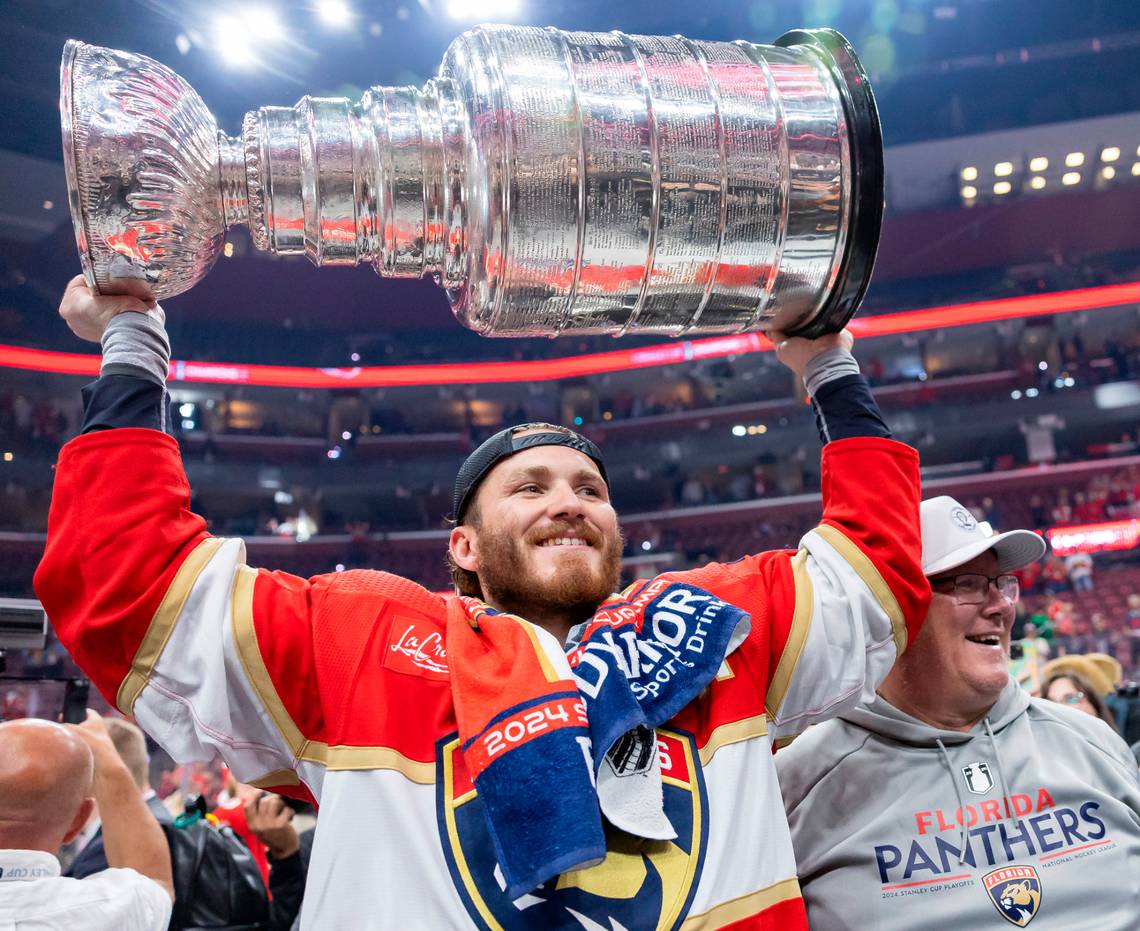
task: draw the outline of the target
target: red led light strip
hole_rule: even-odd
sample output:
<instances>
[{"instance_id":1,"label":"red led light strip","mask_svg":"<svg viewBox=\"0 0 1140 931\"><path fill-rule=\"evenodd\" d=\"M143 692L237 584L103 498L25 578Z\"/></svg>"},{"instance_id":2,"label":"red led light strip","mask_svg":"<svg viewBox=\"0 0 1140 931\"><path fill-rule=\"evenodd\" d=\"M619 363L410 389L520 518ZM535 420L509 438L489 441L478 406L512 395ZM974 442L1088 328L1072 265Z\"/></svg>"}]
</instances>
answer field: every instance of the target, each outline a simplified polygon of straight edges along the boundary
<instances>
[{"instance_id":1,"label":"red led light strip","mask_svg":"<svg viewBox=\"0 0 1140 931\"><path fill-rule=\"evenodd\" d=\"M1064 556L1078 552L1090 553L1114 550L1124 550L1133 548L1140 544L1140 519L1127 520L1080 525L1054 527L1045 532L1055 555Z\"/></svg>"},{"instance_id":2,"label":"red led light strip","mask_svg":"<svg viewBox=\"0 0 1140 931\"><path fill-rule=\"evenodd\" d=\"M368 387L519 382L563 379L610 372L675 364L697 359L717 358L771 350L771 342L759 332L658 344L652 346L548 360L364 367L332 369L172 360L169 377L174 381L308 388ZM858 339L1012 319L1107 308L1140 302L1140 282L946 306L854 319L848 326ZM98 375L99 356L0 345L0 367L88 376Z\"/></svg>"}]
</instances>

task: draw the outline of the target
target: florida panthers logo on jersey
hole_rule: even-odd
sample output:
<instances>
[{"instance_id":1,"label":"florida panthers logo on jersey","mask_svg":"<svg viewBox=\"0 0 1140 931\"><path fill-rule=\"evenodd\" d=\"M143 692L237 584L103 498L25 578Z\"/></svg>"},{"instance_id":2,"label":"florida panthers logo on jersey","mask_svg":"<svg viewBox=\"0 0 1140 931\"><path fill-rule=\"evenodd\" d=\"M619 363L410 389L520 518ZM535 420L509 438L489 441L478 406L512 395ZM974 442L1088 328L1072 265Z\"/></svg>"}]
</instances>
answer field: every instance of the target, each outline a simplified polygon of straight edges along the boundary
<instances>
[{"instance_id":1,"label":"florida panthers logo on jersey","mask_svg":"<svg viewBox=\"0 0 1140 931\"><path fill-rule=\"evenodd\" d=\"M1035 868L1030 866L1012 866L992 871L981 878L982 882L992 902L1002 916L1009 922L1019 927L1026 927L1039 911L1041 900L1041 884Z\"/></svg>"},{"instance_id":2,"label":"florida panthers logo on jersey","mask_svg":"<svg viewBox=\"0 0 1140 931\"><path fill-rule=\"evenodd\" d=\"M437 746L437 811L442 844L454 884L473 921L481 928L523 929L536 927L566 929L623 928L633 931L678 928L688 912L701 872L706 846L708 815L706 792L693 738L685 732L658 729L665 812L678 835L673 841L646 841L617 831L607 832L607 856L599 866L562 874L512 903L505 894L505 882L497 863L483 808L466 768L456 735L445 739Z\"/></svg>"}]
</instances>

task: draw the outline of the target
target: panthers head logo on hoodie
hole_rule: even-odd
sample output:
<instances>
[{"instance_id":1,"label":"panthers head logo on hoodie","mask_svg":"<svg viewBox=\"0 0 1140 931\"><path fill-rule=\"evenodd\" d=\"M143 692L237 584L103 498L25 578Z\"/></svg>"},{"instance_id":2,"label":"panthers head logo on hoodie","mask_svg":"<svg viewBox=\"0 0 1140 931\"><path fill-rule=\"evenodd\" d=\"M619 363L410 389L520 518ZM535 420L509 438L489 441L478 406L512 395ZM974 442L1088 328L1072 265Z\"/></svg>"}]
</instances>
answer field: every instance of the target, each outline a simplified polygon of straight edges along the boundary
<instances>
[{"instance_id":1,"label":"panthers head logo on hoodie","mask_svg":"<svg viewBox=\"0 0 1140 931\"><path fill-rule=\"evenodd\" d=\"M1034 867L1024 866L1012 866L992 871L981 878L982 882L991 900L1002 916L1011 923L1019 927L1027 926L1039 910L1041 899L1041 882Z\"/></svg>"}]
</instances>

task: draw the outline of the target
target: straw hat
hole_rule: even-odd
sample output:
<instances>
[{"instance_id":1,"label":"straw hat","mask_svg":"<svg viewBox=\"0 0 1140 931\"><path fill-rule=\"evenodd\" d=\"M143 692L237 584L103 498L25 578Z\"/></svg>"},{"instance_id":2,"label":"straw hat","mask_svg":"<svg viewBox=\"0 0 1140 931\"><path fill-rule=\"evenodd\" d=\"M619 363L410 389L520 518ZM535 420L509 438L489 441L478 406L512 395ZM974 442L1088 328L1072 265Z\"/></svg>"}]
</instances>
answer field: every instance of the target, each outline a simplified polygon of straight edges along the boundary
<instances>
[{"instance_id":1,"label":"straw hat","mask_svg":"<svg viewBox=\"0 0 1140 931\"><path fill-rule=\"evenodd\" d=\"M1122 665L1114 658L1104 653L1092 653L1059 657L1046 663L1042 670L1042 682L1056 674L1075 673L1082 678L1103 697L1112 693L1123 677Z\"/></svg>"}]
</instances>

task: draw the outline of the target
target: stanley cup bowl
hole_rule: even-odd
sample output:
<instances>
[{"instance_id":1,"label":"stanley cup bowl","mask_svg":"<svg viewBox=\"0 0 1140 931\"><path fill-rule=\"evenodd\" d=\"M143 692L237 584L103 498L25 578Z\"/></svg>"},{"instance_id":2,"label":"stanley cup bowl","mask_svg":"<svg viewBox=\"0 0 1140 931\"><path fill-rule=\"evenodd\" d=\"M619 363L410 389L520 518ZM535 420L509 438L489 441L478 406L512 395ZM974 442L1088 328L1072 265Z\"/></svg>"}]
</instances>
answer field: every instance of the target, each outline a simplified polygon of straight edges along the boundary
<instances>
[{"instance_id":1,"label":"stanley cup bowl","mask_svg":"<svg viewBox=\"0 0 1140 931\"><path fill-rule=\"evenodd\" d=\"M173 71L144 57L71 41L66 42L61 69L61 116L64 161L70 207L83 271L89 285L103 294L125 293L144 298L161 298L182 293L203 277L221 252L225 231L218 180L218 131L213 118L193 89Z\"/></svg>"},{"instance_id":2,"label":"stanley cup bowl","mask_svg":"<svg viewBox=\"0 0 1140 931\"><path fill-rule=\"evenodd\" d=\"M436 76L423 87L372 87L361 100L304 97L295 107L264 107L245 115L240 136L226 136L191 87L166 67L143 57L68 41L61 71L61 116L70 202L84 273L95 290L161 298L192 288L217 259L228 226L246 225L256 247L279 255L304 254L319 266L370 263L381 277L431 277L445 289L458 320L481 334L503 336L609 333L706 334L774 328L810 337L841 328L856 310L871 274L883 214L882 133L868 80L848 42L832 30L794 30L771 46L512 26L479 26L453 41Z\"/></svg>"}]
</instances>

